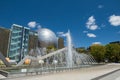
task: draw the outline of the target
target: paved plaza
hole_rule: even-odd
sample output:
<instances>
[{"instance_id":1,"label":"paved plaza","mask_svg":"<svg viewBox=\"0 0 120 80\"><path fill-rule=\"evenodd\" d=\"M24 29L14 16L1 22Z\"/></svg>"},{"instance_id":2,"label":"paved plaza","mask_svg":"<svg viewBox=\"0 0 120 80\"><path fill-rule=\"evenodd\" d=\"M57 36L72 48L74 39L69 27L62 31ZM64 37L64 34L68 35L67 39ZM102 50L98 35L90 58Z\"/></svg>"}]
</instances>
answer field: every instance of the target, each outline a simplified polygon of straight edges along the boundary
<instances>
[{"instance_id":1,"label":"paved plaza","mask_svg":"<svg viewBox=\"0 0 120 80\"><path fill-rule=\"evenodd\" d=\"M74 70L70 71L57 73L44 75L29 76L28 76L16 78L8 79L7 78L4 80L90 80L102 75L109 73L118 69L120 69L120 64L111 63L111 64L104 65L100 66L91 67L87 68L82 68L78 70ZM98 80L120 80L120 74L119 76L120 72L120 71L118 71L105 77ZM0 75L0 78L4 78L4 77Z\"/></svg>"},{"instance_id":2,"label":"paved plaza","mask_svg":"<svg viewBox=\"0 0 120 80\"><path fill-rule=\"evenodd\" d=\"M0 74L0 79L2 79L7 78L5 77Z\"/></svg>"}]
</instances>

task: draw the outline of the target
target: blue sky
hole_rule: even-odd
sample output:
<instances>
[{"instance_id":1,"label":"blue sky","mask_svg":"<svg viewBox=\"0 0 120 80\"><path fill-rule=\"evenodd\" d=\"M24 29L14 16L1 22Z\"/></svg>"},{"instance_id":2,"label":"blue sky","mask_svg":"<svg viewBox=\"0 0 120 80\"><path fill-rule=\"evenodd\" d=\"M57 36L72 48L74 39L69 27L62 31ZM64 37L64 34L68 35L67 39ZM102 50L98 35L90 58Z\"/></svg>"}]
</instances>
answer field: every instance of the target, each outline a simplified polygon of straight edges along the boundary
<instances>
[{"instance_id":1,"label":"blue sky","mask_svg":"<svg viewBox=\"0 0 120 80\"><path fill-rule=\"evenodd\" d=\"M55 32L55 33L64 32L64 33L67 32L68 29L70 29L73 40L74 45L77 47L87 47L94 43L99 44L99 43L104 45L112 41L120 41L120 0L0 0L0 26L7 27L5 28L10 28L13 23L28 27L30 27L34 30L38 27L48 28Z\"/></svg>"}]
</instances>

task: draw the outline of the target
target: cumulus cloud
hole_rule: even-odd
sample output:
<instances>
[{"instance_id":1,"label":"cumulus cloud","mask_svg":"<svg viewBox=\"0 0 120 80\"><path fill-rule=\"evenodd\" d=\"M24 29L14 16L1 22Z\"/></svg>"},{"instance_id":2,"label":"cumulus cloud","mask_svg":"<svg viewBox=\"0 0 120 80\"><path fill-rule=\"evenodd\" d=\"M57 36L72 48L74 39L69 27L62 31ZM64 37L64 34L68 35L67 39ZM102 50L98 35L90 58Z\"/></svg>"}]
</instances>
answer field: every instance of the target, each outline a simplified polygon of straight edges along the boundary
<instances>
[{"instance_id":1,"label":"cumulus cloud","mask_svg":"<svg viewBox=\"0 0 120 80\"><path fill-rule=\"evenodd\" d=\"M28 23L28 27L32 28L36 28L41 29L42 27L40 24L35 21L32 21Z\"/></svg>"},{"instance_id":2,"label":"cumulus cloud","mask_svg":"<svg viewBox=\"0 0 120 80\"><path fill-rule=\"evenodd\" d=\"M94 42L91 44L101 44L101 42Z\"/></svg>"},{"instance_id":3,"label":"cumulus cloud","mask_svg":"<svg viewBox=\"0 0 120 80\"><path fill-rule=\"evenodd\" d=\"M95 34L91 33L87 33L87 36L91 38L95 38L97 36Z\"/></svg>"},{"instance_id":4,"label":"cumulus cloud","mask_svg":"<svg viewBox=\"0 0 120 80\"><path fill-rule=\"evenodd\" d=\"M98 29L98 25L96 25L94 16L90 16L92 17L89 17L87 23L86 22L86 27L91 30L95 30Z\"/></svg>"},{"instance_id":5,"label":"cumulus cloud","mask_svg":"<svg viewBox=\"0 0 120 80\"><path fill-rule=\"evenodd\" d=\"M57 32L58 35L64 34L64 32Z\"/></svg>"},{"instance_id":6,"label":"cumulus cloud","mask_svg":"<svg viewBox=\"0 0 120 80\"><path fill-rule=\"evenodd\" d=\"M57 32L58 36L64 36L67 35L63 32Z\"/></svg>"},{"instance_id":7,"label":"cumulus cloud","mask_svg":"<svg viewBox=\"0 0 120 80\"><path fill-rule=\"evenodd\" d=\"M41 25L37 25L37 28L40 29L43 27Z\"/></svg>"},{"instance_id":8,"label":"cumulus cloud","mask_svg":"<svg viewBox=\"0 0 120 80\"><path fill-rule=\"evenodd\" d=\"M32 21L28 23L28 26L31 28L35 28L37 24L35 21Z\"/></svg>"},{"instance_id":9,"label":"cumulus cloud","mask_svg":"<svg viewBox=\"0 0 120 80\"><path fill-rule=\"evenodd\" d=\"M111 25L116 26L120 26L120 16L112 15L109 17L109 21Z\"/></svg>"}]
</instances>

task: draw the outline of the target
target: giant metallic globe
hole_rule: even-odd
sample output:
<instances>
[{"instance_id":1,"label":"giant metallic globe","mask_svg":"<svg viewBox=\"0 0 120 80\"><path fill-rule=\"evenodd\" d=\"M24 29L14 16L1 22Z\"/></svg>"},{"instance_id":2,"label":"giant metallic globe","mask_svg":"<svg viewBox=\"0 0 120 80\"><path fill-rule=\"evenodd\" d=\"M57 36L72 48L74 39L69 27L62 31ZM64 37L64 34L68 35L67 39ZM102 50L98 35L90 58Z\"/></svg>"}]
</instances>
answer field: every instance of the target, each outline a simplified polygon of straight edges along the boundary
<instances>
[{"instance_id":1,"label":"giant metallic globe","mask_svg":"<svg viewBox=\"0 0 120 80\"><path fill-rule=\"evenodd\" d=\"M50 30L46 28L42 28L38 30L38 35L39 43L40 47L47 47L52 45L56 46L57 41L57 37L56 37L55 33Z\"/></svg>"}]
</instances>

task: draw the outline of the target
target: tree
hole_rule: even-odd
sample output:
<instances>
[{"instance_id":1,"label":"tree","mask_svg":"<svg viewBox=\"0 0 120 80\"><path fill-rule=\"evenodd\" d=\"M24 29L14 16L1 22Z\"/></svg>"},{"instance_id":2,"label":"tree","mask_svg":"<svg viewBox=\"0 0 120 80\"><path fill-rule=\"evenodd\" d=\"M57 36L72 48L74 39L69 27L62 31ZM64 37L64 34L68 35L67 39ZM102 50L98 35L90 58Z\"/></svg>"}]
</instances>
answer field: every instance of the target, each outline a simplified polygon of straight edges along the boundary
<instances>
[{"instance_id":1,"label":"tree","mask_svg":"<svg viewBox=\"0 0 120 80\"><path fill-rule=\"evenodd\" d=\"M47 53L49 53L55 51L57 49L53 46L55 45L50 45L52 46L48 46L47 49Z\"/></svg>"},{"instance_id":2,"label":"tree","mask_svg":"<svg viewBox=\"0 0 120 80\"><path fill-rule=\"evenodd\" d=\"M106 51L104 46L97 44L93 44L95 45L90 46L89 50L91 54L95 59L97 62L101 62L104 61L104 57L105 51Z\"/></svg>"},{"instance_id":3,"label":"tree","mask_svg":"<svg viewBox=\"0 0 120 80\"><path fill-rule=\"evenodd\" d=\"M120 62L120 45L118 44L109 44L104 47L106 47L106 51L105 56L109 61L110 62Z\"/></svg>"},{"instance_id":4,"label":"tree","mask_svg":"<svg viewBox=\"0 0 120 80\"><path fill-rule=\"evenodd\" d=\"M81 48L76 48L76 51L80 53L87 53L87 49L86 51L85 47L79 47Z\"/></svg>"}]
</instances>

